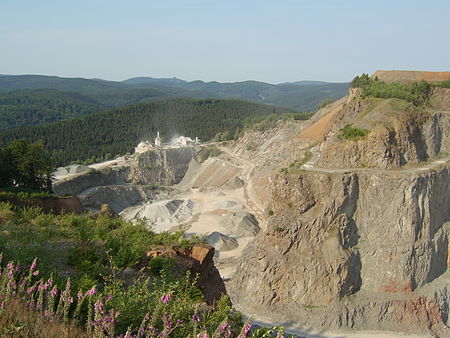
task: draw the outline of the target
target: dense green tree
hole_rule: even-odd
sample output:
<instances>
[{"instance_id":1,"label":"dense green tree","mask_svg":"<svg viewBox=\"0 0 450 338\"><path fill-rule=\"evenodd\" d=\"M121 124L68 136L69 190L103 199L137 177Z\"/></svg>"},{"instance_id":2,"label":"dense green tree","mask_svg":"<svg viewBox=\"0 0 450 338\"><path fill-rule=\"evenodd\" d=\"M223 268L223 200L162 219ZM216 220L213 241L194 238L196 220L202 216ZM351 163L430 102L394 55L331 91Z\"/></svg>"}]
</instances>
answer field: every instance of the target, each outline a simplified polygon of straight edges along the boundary
<instances>
[{"instance_id":1,"label":"dense green tree","mask_svg":"<svg viewBox=\"0 0 450 338\"><path fill-rule=\"evenodd\" d=\"M41 141L34 143L29 143L22 139L13 141L7 148L0 149L0 171L1 175L0 184L1 187L15 187L28 189L36 191L44 191L51 192L51 174L53 170L51 159L44 145Z\"/></svg>"}]
</instances>

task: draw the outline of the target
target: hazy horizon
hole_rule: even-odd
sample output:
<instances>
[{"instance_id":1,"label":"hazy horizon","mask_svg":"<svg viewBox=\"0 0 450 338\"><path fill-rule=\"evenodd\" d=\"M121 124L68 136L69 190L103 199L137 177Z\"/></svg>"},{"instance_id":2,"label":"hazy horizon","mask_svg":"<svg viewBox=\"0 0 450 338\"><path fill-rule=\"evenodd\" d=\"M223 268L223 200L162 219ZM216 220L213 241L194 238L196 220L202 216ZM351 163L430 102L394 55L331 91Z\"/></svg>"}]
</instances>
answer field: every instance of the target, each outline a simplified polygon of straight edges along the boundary
<instances>
[{"instance_id":1,"label":"hazy horizon","mask_svg":"<svg viewBox=\"0 0 450 338\"><path fill-rule=\"evenodd\" d=\"M186 4L182 0L162 1L150 1L137 0L129 2L99 0L74 2L17 0L9 3L1 3L0 37L2 42L2 52L0 56L0 73L7 75L42 75L67 77L97 78L119 82L133 77L178 78L190 81L196 80L226 82L237 82L251 80L276 84L300 81L349 82L357 74L374 72L379 69L445 71L450 69L450 21L446 19L450 9L450 1L432 0L427 2L399 0L395 2L384 0L373 3L363 3L352 0L338 2L329 0L319 2L294 0L258 2L254 0L218 2L193 0Z\"/></svg>"}]
</instances>

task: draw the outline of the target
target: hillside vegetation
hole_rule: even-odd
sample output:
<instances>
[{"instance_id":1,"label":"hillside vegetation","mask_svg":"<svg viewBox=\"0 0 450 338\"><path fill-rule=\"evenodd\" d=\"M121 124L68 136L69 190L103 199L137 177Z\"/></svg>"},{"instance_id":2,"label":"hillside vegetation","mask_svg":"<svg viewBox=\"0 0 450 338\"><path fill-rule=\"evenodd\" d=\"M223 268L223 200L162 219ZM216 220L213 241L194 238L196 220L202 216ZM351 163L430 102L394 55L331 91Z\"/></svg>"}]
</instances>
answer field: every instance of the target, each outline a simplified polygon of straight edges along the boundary
<instances>
[{"instance_id":1,"label":"hillside vegetation","mask_svg":"<svg viewBox=\"0 0 450 338\"><path fill-rule=\"evenodd\" d=\"M396 82L388 83L378 80L378 78L370 78L367 74L363 74L360 76L356 76L352 81L350 85L352 87L362 88L364 97L387 98L396 98L404 100L411 103L415 106L419 106L425 103L429 100L432 85L422 79L422 81L409 84L403 84Z\"/></svg>"},{"instance_id":2,"label":"hillside vegetation","mask_svg":"<svg viewBox=\"0 0 450 338\"><path fill-rule=\"evenodd\" d=\"M190 82L178 79L135 78L121 82L107 81L95 79L71 78L63 78L51 76L27 75L14 76L10 75L0 75L0 91L14 91L26 89L52 89L68 92L77 92L107 107L112 108L135 103L160 101L170 98L231 98L292 108L303 111L314 111L319 103L324 99L331 96L337 99L345 95L348 88L348 83L330 83L314 81L304 81L289 83L284 83L276 85L257 81L248 81L229 83L194 81Z\"/></svg>"},{"instance_id":3,"label":"hillside vegetation","mask_svg":"<svg viewBox=\"0 0 450 338\"><path fill-rule=\"evenodd\" d=\"M0 93L0 131L51 122L78 117L100 111L107 107L90 98L77 93L60 91L48 89L37 89L35 90L22 90L4 93Z\"/></svg>"},{"instance_id":4,"label":"hillside vegetation","mask_svg":"<svg viewBox=\"0 0 450 338\"><path fill-rule=\"evenodd\" d=\"M166 330L167 336L186 337L192 333L203 331L211 334L225 320L227 329L235 333L241 328L240 316L232 310L226 297L215 308L207 307L202 311L196 310L204 303L201 291L195 285L195 279L185 271L175 269L174 263L167 259L157 258L145 260L145 253L153 246L192 245L194 241L181 239L181 233L167 234L157 234L145 228L143 224L134 225L119 218L113 219L106 216L100 216L94 219L88 215L76 215L72 214L58 215L44 214L39 208L19 208L7 203L0 203L0 324L0 336L8 335L8 329L14 329L15 325L20 334L34 332L43 337L46 324L60 321L61 325L70 321L77 325L83 336L95 337L114 336L127 333L136 335L140 329L140 337L153 337ZM19 322L10 317L20 304L28 304L28 310L35 310L36 314L28 314L36 319L25 328L26 318ZM40 332L32 331L38 321ZM151 329L158 333L153 336Z\"/></svg>"},{"instance_id":5,"label":"hillside vegetation","mask_svg":"<svg viewBox=\"0 0 450 338\"><path fill-rule=\"evenodd\" d=\"M0 145L5 146L15 139L23 138L29 141L43 140L51 154L56 165L62 165L76 160L80 161L93 158L109 157L133 151L134 147L143 139L152 140L159 130L164 141L169 141L172 136L178 135L197 136L203 141L211 140L219 133L221 141L231 139L240 133L244 126L244 120L249 117L285 113L297 114L299 118L308 118L309 115L298 114L291 110L275 108L271 106L235 100L210 99L202 100L179 99L154 103L133 105L97 113L86 117L57 122L34 127L21 128L0 133Z\"/></svg>"}]
</instances>

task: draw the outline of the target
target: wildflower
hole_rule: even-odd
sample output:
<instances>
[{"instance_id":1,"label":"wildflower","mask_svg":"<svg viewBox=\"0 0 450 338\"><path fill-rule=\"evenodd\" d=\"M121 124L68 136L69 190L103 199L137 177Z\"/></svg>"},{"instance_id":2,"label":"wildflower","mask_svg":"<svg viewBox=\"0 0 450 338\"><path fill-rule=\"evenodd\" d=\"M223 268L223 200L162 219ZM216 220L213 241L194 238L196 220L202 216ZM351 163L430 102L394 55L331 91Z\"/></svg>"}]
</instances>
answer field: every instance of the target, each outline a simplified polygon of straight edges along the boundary
<instances>
[{"instance_id":1,"label":"wildflower","mask_svg":"<svg viewBox=\"0 0 450 338\"><path fill-rule=\"evenodd\" d=\"M58 292L57 287L56 285L55 285L50 292L50 293L52 297L56 297Z\"/></svg>"},{"instance_id":2,"label":"wildflower","mask_svg":"<svg viewBox=\"0 0 450 338\"><path fill-rule=\"evenodd\" d=\"M39 270L33 272L33 276L38 276L39 274Z\"/></svg>"},{"instance_id":3,"label":"wildflower","mask_svg":"<svg viewBox=\"0 0 450 338\"><path fill-rule=\"evenodd\" d=\"M201 319L200 318L198 314L196 313L194 313L193 317L192 315L192 320L196 322L200 322Z\"/></svg>"},{"instance_id":4,"label":"wildflower","mask_svg":"<svg viewBox=\"0 0 450 338\"><path fill-rule=\"evenodd\" d=\"M105 302L106 302L110 301L112 299L112 295L110 294L106 297Z\"/></svg>"},{"instance_id":5,"label":"wildflower","mask_svg":"<svg viewBox=\"0 0 450 338\"><path fill-rule=\"evenodd\" d=\"M30 271L34 271L35 267L36 269L37 263L37 258L35 258L30 266Z\"/></svg>"},{"instance_id":6,"label":"wildflower","mask_svg":"<svg viewBox=\"0 0 450 338\"><path fill-rule=\"evenodd\" d=\"M84 296L84 295L82 291L80 289L77 294L77 297L80 301Z\"/></svg>"},{"instance_id":7,"label":"wildflower","mask_svg":"<svg viewBox=\"0 0 450 338\"><path fill-rule=\"evenodd\" d=\"M171 297L171 293L168 293L166 294L161 297L161 302L164 304L168 303L168 301L169 301Z\"/></svg>"},{"instance_id":8,"label":"wildflower","mask_svg":"<svg viewBox=\"0 0 450 338\"><path fill-rule=\"evenodd\" d=\"M249 320L247 320L242 329L238 337L241 338L246 338L252 326L251 321Z\"/></svg>"},{"instance_id":9,"label":"wildflower","mask_svg":"<svg viewBox=\"0 0 450 338\"><path fill-rule=\"evenodd\" d=\"M94 285L91 289L86 292L86 296L91 296L95 294L96 292L96 288Z\"/></svg>"},{"instance_id":10,"label":"wildflower","mask_svg":"<svg viewBox=\"0 0 450 338\"><path fill-rule=\"evenodd\" d=\"M53 284L53 280L51 276L47 281L48 287L48 288L52 288Z\"/></svg>"},{"instance_id":11,"label":"wildflower","mask_svg":"<svg viewBox=\"0 0 450 338\"><path fill-rule=\"evenodd\" d=\"M99 299L94 305L95 311L99 313L102 313L103 311L103 304Z\"/></svg>"}]
</instances>

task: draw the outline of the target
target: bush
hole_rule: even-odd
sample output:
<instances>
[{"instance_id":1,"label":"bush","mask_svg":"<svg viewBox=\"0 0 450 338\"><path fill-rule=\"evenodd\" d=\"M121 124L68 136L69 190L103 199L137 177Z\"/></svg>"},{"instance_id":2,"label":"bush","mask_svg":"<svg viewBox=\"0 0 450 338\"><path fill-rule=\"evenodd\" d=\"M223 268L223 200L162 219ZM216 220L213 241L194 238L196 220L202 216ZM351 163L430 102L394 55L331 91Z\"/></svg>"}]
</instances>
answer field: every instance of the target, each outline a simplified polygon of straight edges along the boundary
<instances>
[{"instance_id":1,"label":"bush","mask_svg":"<svg viewBox=\"0 0 450 338\"><path fill-rule=\"evenodd\" d=\"M170 271L174 269L175 263L173 259L171 258L167 258L160 256L156 256L150 260L148 265L150 272L154 275L158 276L160 275L162 271Z\"/></svg>"},{"instance_id":2,"label":"bush","mask_svg":"<svg viewBox=\"0 0 450 338\"><path fill-rule=\"evenodd\" d=\"M351 140L354 141L364 137L370 132L369 130L352 127L352 124L347 124L344 128L340 129L340 133L338 136L339 139Z\"/></svg>"}]
</instances>

